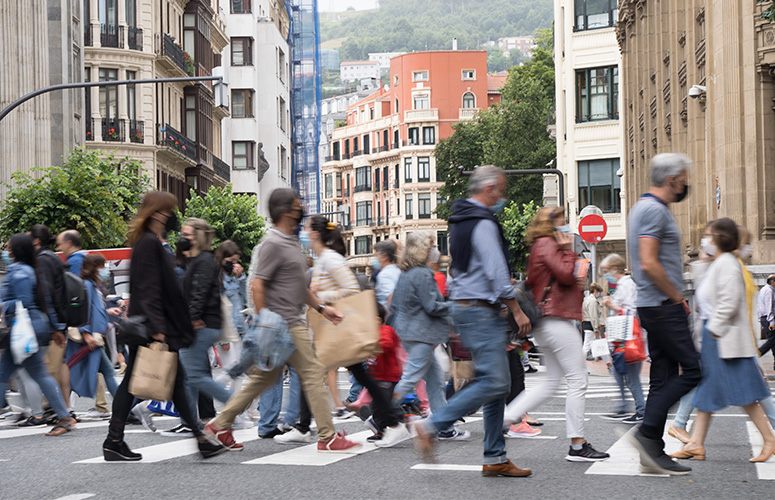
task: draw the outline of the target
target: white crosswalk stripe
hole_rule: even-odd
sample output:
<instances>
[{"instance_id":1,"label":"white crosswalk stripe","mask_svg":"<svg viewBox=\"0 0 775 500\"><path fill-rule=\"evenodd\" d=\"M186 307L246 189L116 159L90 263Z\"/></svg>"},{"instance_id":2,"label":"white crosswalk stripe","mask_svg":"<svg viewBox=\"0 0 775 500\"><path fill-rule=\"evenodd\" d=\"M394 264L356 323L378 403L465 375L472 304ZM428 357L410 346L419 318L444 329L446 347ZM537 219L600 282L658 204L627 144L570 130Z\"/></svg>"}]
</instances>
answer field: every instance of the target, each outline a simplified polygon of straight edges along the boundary
<instances>
[{"instance_id":1,"label":"white crosswalk stripe","mask_svg":"<svg viewBox=\"0 0 775 500\"><path fill-rule=\"evenodd\" d=\"M761 435L758 431L753 423L749 421L746 424L750 443L752 450L752 457L758 456L761 451L763 444L763 440ZM775 457L770 457L766 462L754 464L756 468L758 477L761 480L775 480Z\"/></svg>"}]
</instances>

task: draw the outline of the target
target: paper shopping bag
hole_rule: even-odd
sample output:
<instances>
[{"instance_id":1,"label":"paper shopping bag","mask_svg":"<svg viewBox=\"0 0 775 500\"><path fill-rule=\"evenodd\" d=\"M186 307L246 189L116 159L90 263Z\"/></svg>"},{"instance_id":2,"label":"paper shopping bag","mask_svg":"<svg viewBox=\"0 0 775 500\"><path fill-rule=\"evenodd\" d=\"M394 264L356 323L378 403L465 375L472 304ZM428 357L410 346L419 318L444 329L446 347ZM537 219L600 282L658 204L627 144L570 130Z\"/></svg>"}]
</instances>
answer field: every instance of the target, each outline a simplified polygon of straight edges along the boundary
<instances>
[{"instance_id":1,"label":"paper shopping bag","mask_svg":"<svg viewBox=\"0 0 775 500\"><path fill-rule=\"evenodd\" d=\"M144 400L148 399L160 401L166 401L172 399L177 371L178 357L177 352L170 352L167 344L159 342L153 342L147 347L138 347L128 389L130 393L139 399Z\"/></svg>"},{"instance_id":2,"label":"paper shopping bag","mask_svg":"<svg viewBox=\"0 0 775 500\"><path fill-rule=\"evenodd\" d=\"M610 354L608 343L607 339L597 339L591 342L591 352L592 356L596 358L600 357L601 358Z\"/></svg>"},{"instance_id":3,"label":"paper shopping bag","mask_svg":"<svg viewBox=\"0 0 775 500\"><path fill-rule=\"evenodd\" d=\"M332 306L344 314L343 320L336 326L316 311L310 310L308 314L309 324L314 334L314 341L317 357L326 369L349 366L358 363L379 352L379 341L380 337L375 295L373 290L366 290L334 302Z\"/></svg>"}]
</instances>

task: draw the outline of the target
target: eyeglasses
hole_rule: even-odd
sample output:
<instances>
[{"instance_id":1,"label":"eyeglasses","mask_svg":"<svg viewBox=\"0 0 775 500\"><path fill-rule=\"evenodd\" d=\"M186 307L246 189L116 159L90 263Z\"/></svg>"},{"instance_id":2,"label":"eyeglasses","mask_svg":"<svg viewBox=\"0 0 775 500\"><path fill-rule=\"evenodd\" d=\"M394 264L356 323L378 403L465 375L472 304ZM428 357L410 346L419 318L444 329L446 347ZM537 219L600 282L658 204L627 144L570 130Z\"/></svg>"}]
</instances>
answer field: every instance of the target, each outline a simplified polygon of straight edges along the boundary
<instances>
[{"instance_id":1,"label":"eyeglasses","mask_svg":"<svg viewBox=\"0 0 775 500\"><path fill-rule=\"evenodd\" d=\"M564 210L562 207L555 207L550 213L549 218L552 219L559 214Z\"/></svg>"}]
</instances>

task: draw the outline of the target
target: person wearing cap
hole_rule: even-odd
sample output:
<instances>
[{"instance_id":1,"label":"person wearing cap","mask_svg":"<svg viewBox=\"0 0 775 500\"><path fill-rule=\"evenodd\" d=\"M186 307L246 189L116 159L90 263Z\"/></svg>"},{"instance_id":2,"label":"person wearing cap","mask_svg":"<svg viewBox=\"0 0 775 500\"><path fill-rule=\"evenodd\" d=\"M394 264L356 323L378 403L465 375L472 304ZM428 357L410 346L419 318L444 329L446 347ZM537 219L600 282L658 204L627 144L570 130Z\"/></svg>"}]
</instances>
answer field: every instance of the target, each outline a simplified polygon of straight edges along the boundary
<instances>
[{"instance_id":1,"label":"person wearing cap","mask_svg":"<svg viewBox=\"0 0 775 500\"><path fill-rule=\"evenodd\" d=\"M772 349L775 354L775 275L769 275L766 280L766 284L762 288L759 293L757 312L761 324L762 337L767 339L766 342L759 347L760 356L762 356Z\"/></svg>"}]
</instances>

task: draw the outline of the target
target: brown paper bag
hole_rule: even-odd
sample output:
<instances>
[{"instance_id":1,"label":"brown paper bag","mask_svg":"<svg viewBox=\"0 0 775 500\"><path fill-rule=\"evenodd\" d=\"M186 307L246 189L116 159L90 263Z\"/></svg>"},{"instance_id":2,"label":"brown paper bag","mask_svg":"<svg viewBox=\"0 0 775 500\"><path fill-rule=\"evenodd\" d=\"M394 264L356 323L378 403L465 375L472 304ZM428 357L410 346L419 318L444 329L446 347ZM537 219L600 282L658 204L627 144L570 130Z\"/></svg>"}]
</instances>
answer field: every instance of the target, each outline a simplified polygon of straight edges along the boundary
<instances>
[{"instance_id":1,"label":"brown paper bag","mask_svg":"<svg viewBox=\"0 0 775 500\"><path fill-rule=\"evenodd\" d=\"M318 312L310 309L308 314L309 324L314 334L314 343L317 356L320 361L327 370L356 364L379 352L379 342L380 336L375 296L373 290L367 290L336 301L332 306L344 314L342 322L336 325L326 319Z\"/></svg>"},{"instance_id":2,"label":"brown paper bag","mask_svg":"<svg viewBox=\"0 0 775 500\"><path fill-rule=\"evenodd\" d=\"M128 388L129 392L140 400L147 400L168 401L172 399L177 371L178 356L176 352L170 352L167 344L159 342L151 342L147 348L142 346L138 348Z\"/></svg>"}]
</instances>

